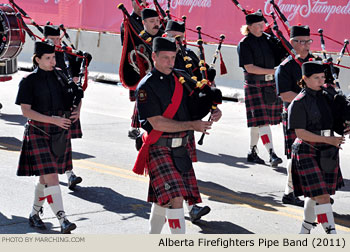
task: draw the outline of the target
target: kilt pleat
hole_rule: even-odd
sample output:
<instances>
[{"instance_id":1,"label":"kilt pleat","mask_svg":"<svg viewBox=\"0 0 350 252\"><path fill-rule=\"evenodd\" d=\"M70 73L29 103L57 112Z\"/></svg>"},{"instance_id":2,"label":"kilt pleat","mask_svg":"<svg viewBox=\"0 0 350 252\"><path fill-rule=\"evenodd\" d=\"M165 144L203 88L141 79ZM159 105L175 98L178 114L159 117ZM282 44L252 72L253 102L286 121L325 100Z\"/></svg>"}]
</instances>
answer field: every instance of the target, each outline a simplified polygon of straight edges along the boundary
<instances>
[{"instance_id":1,"label":"kilt pleat","mask_svg":"<svg viewBox=\"0 0 350 252\"><path fill-rule=\"evenodd\" d=\"M200 203L201 199L194 170L192 169L188 172L180 174L175 167L171 155L171 149L164 146L156 146L152 145L150 148L149 157L148 170L150 181L148 195L148 202L156 202L161 205L165 205L169 203L172 198L179 197L183 197L190 204ZM194 137L189 142L186 147L188 150L193 161L195 150L192 149L194 145ZM184 134L174 134L163 136L166 137L184 137ZM193 144L189 144L192 140Z\"/></svg>"},{"instance_id":2,"label":"kilt pleat","mask_svg":"<svg viewBox=\"0 0 350 252\"><path fill-rule=\"evenodd\" d=\"M75 123L72 123L70 128L71 136L72 139L78 138L82 138L82 132L80 120L79 118Z\"/></svg>"},{"instance_id":3,"label":"kilt pleat","mask_svg":"<svg viewBox=\"0 0 350 252\"><path fill-rule=\"evenodd\" d=\"M311 145L315 147L320 151L330 145L319 143L311 143L305 144L301 139L297 138L293 144L292 157L292 175L294 190L296 196L314 197L326 194L334 195L337 190L344 186L344 183L339 164L339 155L338 153L337 167L331 172L326 172L321 169L318 162L318 153L316 149L310 146Z\"/></svg>"},{"instance_id":4,"label":"kilt pleat","mask_svg":"<svg viewBox=\"0 0 350 252\"><path fill-rule=\"evenodd\" d=\"M264 100L262 95L261 88L269 86L273 86L275 88L275 81L245 81L244 89L245 95L245 99L247 122L247 127L256 127L264 125L274 125L279 124L282 120L281 116L283 103L280 97L277 97L276 103L269 105L271 104L265 104Z\"/></svg>"}]
</instances>

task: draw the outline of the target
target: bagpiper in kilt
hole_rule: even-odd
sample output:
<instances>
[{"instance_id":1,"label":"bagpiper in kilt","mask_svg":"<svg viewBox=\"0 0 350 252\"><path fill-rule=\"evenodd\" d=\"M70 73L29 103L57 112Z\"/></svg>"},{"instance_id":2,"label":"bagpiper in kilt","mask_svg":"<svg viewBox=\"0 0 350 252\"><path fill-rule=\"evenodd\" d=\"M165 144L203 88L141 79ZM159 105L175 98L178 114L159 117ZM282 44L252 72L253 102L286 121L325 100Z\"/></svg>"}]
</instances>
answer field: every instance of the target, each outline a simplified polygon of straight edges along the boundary
<instances>
[{"instance_id":1,"label":"bagpiper in kilt","mask_svg":"<svg viewBox=\"0 0 350 252\"><path fill-rule=\"evenodd\" d=\"M327 234L336 234L333 212L330 197L340 188L345 185L344 184L339 165L339 147L345 142L344 133L344 128L338 128L338 125L343 125L345 121L343 117L338 117L336 110L341 109L347 114L350 109L337 99L331 94L329 95L324 86L325 80L325 70L328 65L323 65L322 61L307 61L302 64L302 78L299 83L303 89L294 99L288 108L288 129L294 129L297 137L292 146L292 178L295 196L305 195L304 212L304 220L301 227L300 234L310 234L311 229L317 224L314 223L317 216L317 221L321 224ZM342 136L333 136L335 131ZM333 87L329 86L328 89Z\"/></svg>"},{"instance_id":2,"label":"bagpiper in kilt","mask_svg":"<svg viewBox=\"0 0 350 252\"><path fill-rule=\"evenodd\" d=\"M288 106L301 90L298 84L302 76L301 69L301 63L309 61L309 59L315 57L310 52L310 47L312 40L310 37L310 30L308 26L297 25L290 28L290 42L298 56L296 60L290 55L280 64L276 70L275 76L276 82L277 93L283 101L283 109L282 118L285 148L285 154L287 158L287 176L284 193L282 197L282 202L285 204L290 204L303 207L305 203L293 194L293 185L291 171L292 167L291 154L291 146L296 138L295 130L288 130Z\"/></svg>"},{"instance_id":3,"label":"bagpiper in kilt","mask_svg":"<svg viewBox=\"0 0 350 252\"><path fill-rule=\"evenodd\" d=\"M260 137L264 146L268 152L270 157L269 162L272 167L277 167L283 160L276 155L274 150L270 125L275 125L281 123L282 102L276 94L276 88L274 78L275 68L280 62L275 62L276 46L270 43L264 30L265 26L263 14L260 11L246 15L246 24L241 27L241 32L244 36L239 43L237 47L237 51L239 56L239 66L243 68L245 82L244 85L247 125L250 129L250 145L246 161L259 164L265 164L265 161L260 158L257 153L257 145Z\"/></svg>"},{"instance_id":4,"label":"bagpiper in kilt","mask_svg":"<svg viewBox=\"0 0 350 252\"><path fill-rule=\"evenodd\" d=\"M212 122L220 119L222 111L218 110L212 114L212 121L208 122L199 120L193 121L188 107L189 91L183 87L179 80L173 73L176 55L176 45L173 39L159 37L154 39L152 56L155 68L143 78L137 88L137 107L142 128L146 130L143 136L143 144L139 152L133 171L137 174L143 174L146 170L149 175L150 181L148 201L153 202L150 217L150 233L161 233L166 218L172 234L185 233L186 228L183 205L185 199L191 204L201 203L201 199L192 163L196 158L193 130L202 132L210 128Z\"/></svg>"},{"instance_id":5,"label":"bagpiper in kilt","mask_svg":"<svg viewBox=\"0 0 350 252\"><path fill-rule=\"evenodd\" d=\"M63 201L61 191L59 184L58 175L66 172L72 170L72 163L71 134L70 127L73 119L77 119L75 114L71 115L70 111L66 113L63 112L70 96L65 85L59 77L62 74L61 70L55 68L56 63L55 56L55 46L51 40L36 42L34 48L33 63L36 67L33 72L21 80L15 103L21 106L23 116L27 117L28 121L26 125L21 150L17 172L17 176L30 176L34 175L39 177L39 181L36 183L34 193L34 200L28 222L31 227L42 229L47 229L39 215L42 211L44 203L46 199L50 207L60 223L61 233L65 234L69 234L76 228L75 224L70 222L67 218L63 206Z\"/></svg>"}]
</instances>

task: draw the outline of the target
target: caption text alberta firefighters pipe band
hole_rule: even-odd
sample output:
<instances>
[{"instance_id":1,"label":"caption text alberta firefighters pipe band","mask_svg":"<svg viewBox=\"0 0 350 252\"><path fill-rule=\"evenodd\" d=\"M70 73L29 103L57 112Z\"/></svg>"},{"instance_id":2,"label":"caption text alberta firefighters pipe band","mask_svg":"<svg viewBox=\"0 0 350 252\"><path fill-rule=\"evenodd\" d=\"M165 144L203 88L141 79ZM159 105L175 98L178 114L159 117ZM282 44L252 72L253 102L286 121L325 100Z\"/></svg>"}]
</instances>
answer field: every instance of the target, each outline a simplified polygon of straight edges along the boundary
<instances>
[{"instance_id":1,"label":"caption text alberta firefighters pipe band","mask_svg":"<svg viewBox=\"0 0 350 252\"><path fill-rule=\"evenodd\" d=\"M346 240L343 238L322 238L316 237L312 238L292 239L288 238L272 239L263 238L251 239L225 238L213 238L213 239L201 237L197 239L187 239L165 238L161 238L158 242L158 247L219 247L223 248L236 247L259 247L263 248L292 247L310 247L314 248L323 247L346 248Z\"/></svg>"}]
</instances>

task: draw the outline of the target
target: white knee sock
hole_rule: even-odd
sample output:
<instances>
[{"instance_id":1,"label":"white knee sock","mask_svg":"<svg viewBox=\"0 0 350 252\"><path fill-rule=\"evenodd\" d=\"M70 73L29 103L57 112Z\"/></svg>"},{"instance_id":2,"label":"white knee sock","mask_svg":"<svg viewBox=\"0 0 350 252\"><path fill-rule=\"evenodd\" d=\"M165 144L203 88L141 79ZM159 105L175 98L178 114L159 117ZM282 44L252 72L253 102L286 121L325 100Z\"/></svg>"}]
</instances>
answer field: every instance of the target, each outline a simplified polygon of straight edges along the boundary
<instances>
[{"instance_id":1,"label":"white knee sock","mask_svg":"<svg viewBox=\"0 0 350 252\"><path fill-rule=\"evenodd\" d=\"M186 230L185 220L184 215L184 210L183 208L179 208L177 209L168 209L166 210L166 214L168 221L171 233L172 234L185 234Z\"/></svg>"},{"instance_id":2,"label":"white knee sock","mask_svg":"<svg viewBox=\"0 0 350 252\"><path fill-rule=\"evenodd\" d=\"M304 220L299 234L310 234L310 230L316 225L313 225L316 219L316 215L315 211L316 201L312 200L311 198L307 197L304 202Z\"/></svg>"},{"instance_id":3,"label":"white knee sock","mask_svg":"<svg viewBox=\"0 0 350 252\"><path fill-rule=\"evenodd\" d=\"M34 198L33 206L32 210L31 215L32 216L38 213L43 205L45 201L44 188L45 190L45 184L40 184L42 183L38 182L35 187Z\"/></svg>"},{"instance_id":4,"label":"white knee sock","mask_svg":"<svg viewBox=\"0 0 350 252\"><path fill-rule=\"evenodd\" d=\"M292 161L293 160L289 159L287 165L287 179L286 183L287 181L285 188L285 194L287 195L292 192L294 191L293 188L292 173L291 175L292 165Z\"/></svg>"},{"instance_id":5,"label":"white knee sock","mask_svg":"<svg viewBox=\"0 0 350 252\"><path fill-rule=\"evenodd\" d=\"M167 208L162 207L155 203L153 203L151 208L151 212L149 222L150 227L149 232L149 234L160 234L164 225L166 221L166 212Z\"/></svg>"},{"instance_id":6,"label":"white knee sock","mask_svg":"<svg viewBox=\"0 0 350 252\"><path fill-rule=\"evenodd\" d=\"M72 175L74 175L73 171L72 170L67 170L65 173L67 176L68 181Z\"/></svg>"},{"instance_id":7,"label":"white knee sock","mask_svg":"<svg viewBox=\"0 0 350 252\"><path fill-rule=\"evenodd\" d=\"M65 219L65 213L63 207L63 202L61 192L59 185L55 185L57 186L52 186L45 188L44 193L45 196L54 214L55 214L59 221L61 225Z\"/></svg>"},{"instance_id":8,"label":"white knee sock","mask_svg":"<svg viewBox=\"0 0 350 252\"><path fill-rule=\"evenodd\" d=\"M271 148L273 152L272 134L271 131L269 124L265 126L259 127L259 133L263 144L267 150L269 152Z\"/></svg>"},{"instance_id":9,"label":"white knee sock","mask_svg":"<svg viewBox=\"0 0 350 252\"><path fill-rule=\"evenodd\" d=\"M257 127L250 127L250 150L255 146L257 145L259 138L259 128Z\"/></svg>"},{"instance_id":10,"label":"white knee sock","mask_svg":"<svg viewBox=\"0 0 350 252\"><path fill-rule=\"evenodd\" d=\"M192 209L193 207L193 205L194 204L190 205L189 204L186 200L185 202L186 206L189 213Z\"/></svg>"},{"instance_id":11,"label":"white knee sock","mask_svg":"<svg viewBox=\"0 0 350 252\"><path fill-rule=\"evenodd\" d=\"M334 217L331 204L330 203L317 205L316 204L315 209L315 210L317 217L318 223L321 223L323 227L327 234L336 234L335 226Z\"/></svg>"}]
</instances>

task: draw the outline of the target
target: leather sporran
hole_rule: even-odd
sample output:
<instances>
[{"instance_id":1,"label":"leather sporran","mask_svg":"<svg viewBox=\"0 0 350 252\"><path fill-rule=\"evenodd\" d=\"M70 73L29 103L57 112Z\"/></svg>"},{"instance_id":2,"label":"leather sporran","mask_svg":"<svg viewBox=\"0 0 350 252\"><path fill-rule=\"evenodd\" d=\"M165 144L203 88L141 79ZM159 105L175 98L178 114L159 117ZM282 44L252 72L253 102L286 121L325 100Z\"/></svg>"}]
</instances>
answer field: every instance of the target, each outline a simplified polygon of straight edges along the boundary
<instances>
[{"instance_id":1,"label":"leather sporran","mask_svg":"<svg viewBox=\"0 0 350 252\"><path fill-rule=\"evenodd\" d=\"M263 100L264 100L265 104L271 105L275 103L277 100L277 96L275 88L272 86L266 86L268 87L263 87L261 88Z\"/></svg>"},{"instance_id":2,"label":"leather sporran","mask_svg":"<svg viewBox=\"0 0 350 252\"><path fill-rule=\"evenodd\" d=\"M64 155L66 148L66 140L67 142L66 136L67 132L68 131L64 130L58 133L51 133L50 136L50 148L53 155L58 158Z\"/></svg>"},{"instance_id":3,"label":"leather sporran","mask_svg":"<svg viewBox=\"0 0 350 252\"><path fill-rule=\"evenodd\" d=\"M192 168L192 161L189 154L188 150L185 147L181 146L183 147L173 148L171 150L171 154L175 167L180 173L184 173L189 172Z\"/></svg>"},{"instance_id":4,"label":"leather sporran","mask_svg":"<svg viewBox=\"0 0 350 252\"><path fill-rule=\"evenodd\" d=\"M324 150L320 150L319 152L320 156L319 161L320 168L325 172L329 173L333 172L336 168L337 166L338 154L339 150L337 147L333 146L330 147Z\"/></svg>"}]
</instances>

